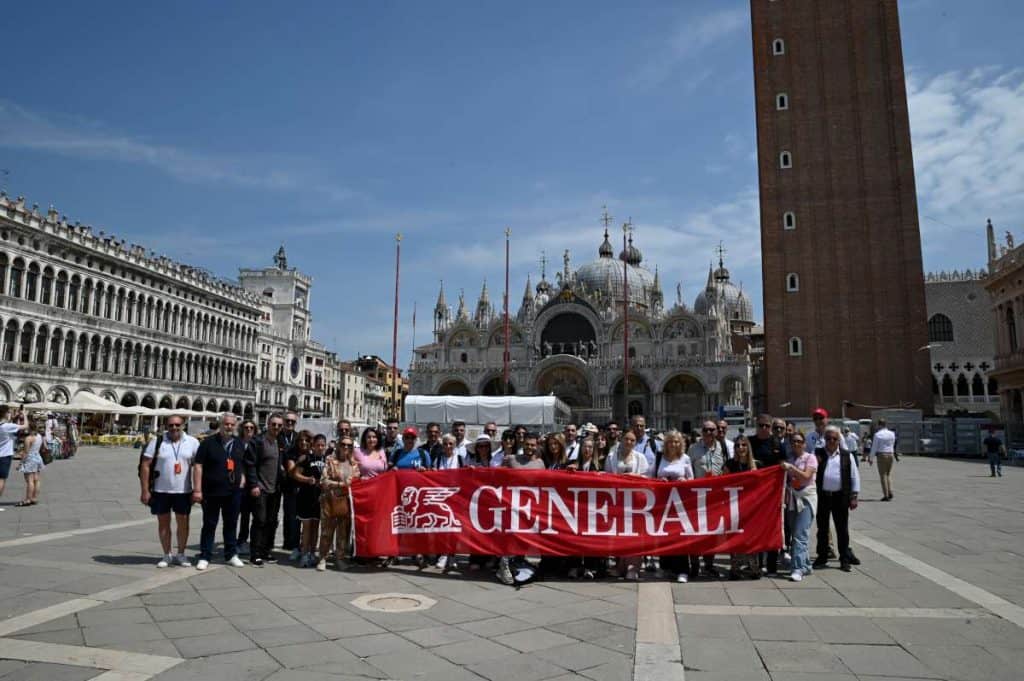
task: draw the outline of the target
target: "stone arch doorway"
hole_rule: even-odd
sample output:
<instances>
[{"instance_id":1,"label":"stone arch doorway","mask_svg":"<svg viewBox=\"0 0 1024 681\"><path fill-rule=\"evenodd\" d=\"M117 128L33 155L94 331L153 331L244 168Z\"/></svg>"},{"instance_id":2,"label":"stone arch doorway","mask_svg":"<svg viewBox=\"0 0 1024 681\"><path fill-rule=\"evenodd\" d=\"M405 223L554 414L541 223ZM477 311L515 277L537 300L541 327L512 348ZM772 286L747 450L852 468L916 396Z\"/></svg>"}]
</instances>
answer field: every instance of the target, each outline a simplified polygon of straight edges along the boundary
<instances>
[{"instance_id":1,"label":"stone arch doorway","mask_svg":"<svg viewBox=\"0 0 1024 681\"><path fill-rule=\"evenodd\" d=\"M537 377L535 394L542 395L553 394L575 410L593 407L592 391L588 380L584 373L576 367L564 365L556 365L545 370Z\"/></svg>"},{"instance_id":2,"label":"stone arch doorway","mask_svg":"<svg viewBox=\"0 0 1024 681\"><path fill-rule=\"evenodd\" d=\"M652 416L652 391L644 378L636 374L630 374L628 391L624 391L624 381L622 377L618 379L613 387L612 394L612 415L614 420L624 424L634 415L644 415L649 421Z\"/></svg>"},{"instance_id":3,"label":"stone arch doorway","mask_svg":"<svg viewBox=\"0 0 1024 681\"><path fill-rule=\"evenodd\" d=\"M467 384L459 379L450 379L443 382L437 389L436 394L441 395L468 396L472 393L471 392Z\"/></svg>"},{"instance_id":4,"label":"stone arch doorway","mask_svg":"<svg viewBox=\"0 0 1024 681\"><path fill-rule=\"evenodd\" d=\"M513 385L510 380L507 389L502 376L496 376L485 382L481 390L481 394L487 396L493 396L516 395L514 383Z\"/></svg>"},{"instance_id":5,"label":"stone arch doorway","mask_svg":"<svg viewBox=\"0 0 1024 681\"><path fill-rule=\"evenodd\" d=\"M679 428L685 432L698 428L705 409L706 393L703 385L696 377L686 374L678 374L670 379L665 385L662 392L663 397L666 426Z\"/></svg>"}]
</instances>

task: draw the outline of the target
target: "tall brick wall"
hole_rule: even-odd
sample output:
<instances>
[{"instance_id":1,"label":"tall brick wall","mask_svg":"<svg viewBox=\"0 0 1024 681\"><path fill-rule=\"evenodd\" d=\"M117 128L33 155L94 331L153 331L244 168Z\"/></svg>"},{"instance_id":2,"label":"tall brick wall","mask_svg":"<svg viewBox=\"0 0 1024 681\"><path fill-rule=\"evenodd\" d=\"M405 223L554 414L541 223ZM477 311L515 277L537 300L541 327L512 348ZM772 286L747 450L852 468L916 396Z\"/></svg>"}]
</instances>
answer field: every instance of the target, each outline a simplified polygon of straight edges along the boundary
<instances>
[{"instance_id":1,"label":"tall brick wall","mask_svg":"<svg viewBox=\"0 0 1024 681\"><path fill-rule=\"evenodd\" d=\"M881 405L909 402L928 411L931 403L927 351L917 350L927 343L925 297L909 123L896 0L751 0L759 165L765 329L766 408L773 412L804 415L816 404L838 413L843 400ZM802 357L790 356L789 340L794 337L802 339ZM799 275L799 292L787 292L787 274ZM780 154L783 150L792 154L792 168L780 169ZM795 214L795 229L784 229L785 212ZM786 93L788 110L777 109L777 95ZM784 54L774 54L773 41L784 40Z\"/></svg>"}]
</instances>

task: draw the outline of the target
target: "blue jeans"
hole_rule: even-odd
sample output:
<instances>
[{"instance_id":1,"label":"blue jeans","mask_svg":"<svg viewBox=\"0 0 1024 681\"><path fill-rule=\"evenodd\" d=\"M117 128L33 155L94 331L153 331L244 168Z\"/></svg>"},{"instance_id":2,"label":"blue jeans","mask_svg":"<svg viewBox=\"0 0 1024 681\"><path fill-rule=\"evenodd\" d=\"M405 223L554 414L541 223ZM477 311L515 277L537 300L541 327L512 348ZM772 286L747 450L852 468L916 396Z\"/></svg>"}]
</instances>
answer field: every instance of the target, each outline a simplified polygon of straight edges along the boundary
<instances>
[{"instance_id":1,"label":"blue jeans","mask_svg":"<svg viewBox=\"0 0 1024 681\"><path fill-rule=\"evenodd\" d=\"M988 462L990 466L991 474L996 476L997 472L1001 475L1001 461L1000 452L994 453L988 453Z\"/></svg>"},{"instance_id":2,"label":"blue jeans","mask_svg":"<svg viewBox=\"0 0 1024 681\"><path fill-rule=\"evenodd\" d=\"M811 563L809 558L808 547L809 534L814 515L814 509L810 502L805 501L803 508L800 512L796 513L792 539L792 570L800 570L805 573L809 572L811 568Z\"/></svg>"},{"instance_id":3,"label":"blue jeans","mask_svg":"<svg viewBox=\"0 0 1024 681\"><path fill-rule=\"evenodd\" d=\"M199 559L208 561L212 559L213 548L218 521L223 517L223 530L224 556L226 560L236 555L236 532L241 500L242 490L235 490L231 495L204 497L202 504L203 516L200 543L200 552Z\"/></svg>"}]
</instances>

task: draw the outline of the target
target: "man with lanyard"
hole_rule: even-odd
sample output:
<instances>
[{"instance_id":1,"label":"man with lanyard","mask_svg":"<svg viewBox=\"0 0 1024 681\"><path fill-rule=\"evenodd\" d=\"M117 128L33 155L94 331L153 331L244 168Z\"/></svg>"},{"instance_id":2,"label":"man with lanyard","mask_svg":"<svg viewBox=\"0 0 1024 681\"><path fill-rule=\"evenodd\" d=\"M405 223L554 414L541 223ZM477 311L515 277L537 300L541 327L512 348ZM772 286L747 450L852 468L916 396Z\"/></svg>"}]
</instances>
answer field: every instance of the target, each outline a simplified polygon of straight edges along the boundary
<instances>
[{"instance_id":1,"label":"man with lanyard","mask_svg":"<svg viewBox=\"0 0 1024 681\"><path fill-rule=\"evenodd\" d=\"M301 554L299 547L300 535L300 524L296 510L297 488L289 475L283 474L279 479L281 494L283 529L283 539L282 548L291 552L289 559L293 562L297 560ZM296 454L297 434L295 429L299 415L289 410L285 415L284 427L278 436L278 445L282 458L283 467L287 469L286 463L289 459L294 460Z\"/></svg>"},{"instance_id":2,"label":"man with lanyard","mask_svg":"<svg viewBox=\"0 0 1024 681\"><path fill-rule=\"evenodd\" d=\"M0 496L3 493L13 459L15 442L18 435L26 430L24 423L9 422L10 406L0 404ZM6 510L0 506L0 511Z\"/></svg>"},{"instance_id":3,"label":"man with lanyard","mask_svg":"<svg viewBox=\"0 0 1024 681\"><path fill-rule=\"evenodd\" d=\"M644 416L638 414L631 417L631 428L637 440L635 451L639 451L643 453L648 462L648 470L653 468L658 451L657 442L646 433L646 421Z\"/></svg>"},{"instance_id":4,"label":"man with lanyard","mask_svg":"<svg viewBox=\"0 0 1024 681\"><path fill-rule=\"evenodd\" d=\"M856 463L857 455L843 448L840 428L834 426L827 426L824 433L824 446L815 450L818 461L817 477L818 503L816 516L818 529L817 540L817 556L813 564L814 569L826 566L828 561L829 517L833 520L837 537L841 571L851 571L851 564L861 564L853 556L849 545L848 512L857 508L860 489L860 478Z\"/></svg>"},{"instance_id":5,"label":"man with lanyard","mask_svg":"<svg viewBox=\"0 0 1024 681\"><path fill-rule=\"evenodd\" d=\"M734 458L734 442L728 439L728 423L723 420L716 421L717 437L727 460Z\"/></svg>"},{"instance_id":6,"label":"man with lanyard","mask_svg":"<svg viewBox=\"0 0 1024 681\"><path fill-rule=\"evenodd\" d=\"M394 418L387 418L383 446L386 453L389 453L397 447L401 446L399 421Z\"/></svg>"},{"instance_id":7,"label":"man with lanyard","mask_svg":"<svg viewBox=\"0 0 1024 681\"><path fill-rule=\"evenodd\" d=\"M566 443L566 461L573 462L577 460L579 456L580 444L577 438L577 425L571 423L566 425L563 431Z\"/></svg>"},{"instance_id":8,"label":"man with lanyard","mask_svg":"<svg viewBox=\"0 0 1024 681\"><path fill-rule=\"evenodd\" d=\"M879 418L877 424L877 429L874 435L868 457L869 466L877 456L877 467L883 492L883 497L880 501L887 502L893 498L891 472L895 455L896 435L892 430L887 428L885 418Z\"/></svg>"},{"instance_id":9,"label":"man with lanyard","mask_svg":"<svg viewBox=\"0 0 1024 681\"><path fill-rule=\"evenodd\" d=\"M245 482L250 498L252 514L250 561L254 566L261 567L270 557L276 532L281 499L280 482L283 477L283 460L278 439L285 421L281 413L273 413L268 419L266 432L259 438L253 440L251 447L247 449L245 461Z\"/></svg>"},{"instance_id":10,"label":"man with lanyard","mask_svg":"<svg viewBox=\"0 0 1024 681\"><path fill-rule=\"evenodd\" d=\"M165 568L172 564L191 568L191 564L185 555L189 532L189 516L193 500L191 467L199 445L199 440L183 432L184 419L176 414L167 418L166 432L151 440L143 451L140 468L141 502L150 507L152 514L158 517L158 535L164 555L157 564L157 568ZM171 536L170 517L172 510L175 515L177 534L178 554L171 554Z\"/></svg>"},{"instance_id":11,"label":"man with lanyard","mask_svg":"<svg viewBox=\"0 0 1024 681\"><path fill-rule=\"evenodd\" d=\"M211 559L218 521L223 518L222 535L225 561L235 568L245 566L237 555L236 532L244 482L243 465L244 446L235 436L237 417L232 413L222 414L219 432L215 435L205 438L198 448L193 467L193 501L201 503L203 515L200 543L200 554L196 567L199 571L207 569Z\"/></svg>"}]
</instances>

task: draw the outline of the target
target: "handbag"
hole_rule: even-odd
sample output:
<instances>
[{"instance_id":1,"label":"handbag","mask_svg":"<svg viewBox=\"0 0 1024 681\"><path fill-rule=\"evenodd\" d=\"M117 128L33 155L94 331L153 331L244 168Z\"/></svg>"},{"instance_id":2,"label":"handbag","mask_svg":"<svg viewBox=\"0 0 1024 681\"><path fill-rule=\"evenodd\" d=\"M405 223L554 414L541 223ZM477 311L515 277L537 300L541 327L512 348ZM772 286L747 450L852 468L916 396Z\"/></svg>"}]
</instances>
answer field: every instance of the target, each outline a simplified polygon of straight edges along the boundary
<instances>
[{"instance_id":1,"label":"handbag","mask_svg":"<svg viewBox=\"0 0 1024 681\"><path fill-rule=\"evenodd\" d=\"M343 517L349 514L350 508L347 488L329 487L321 496L321 501L327 517Z\"/></svg>"},{"instance_id":2,"label":"handbag","mask_svg":"<svg viewBox=\"0 0 1024 681\"><path fill-rule=\"evenodd\" d=\"M52 463L53 456L49 448L44 441L41 445L39 452L44 465L48 465Z\"/></svg>"}]
</instances>

